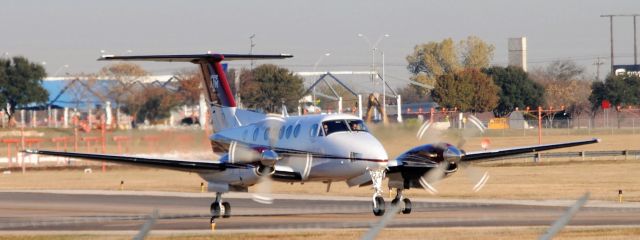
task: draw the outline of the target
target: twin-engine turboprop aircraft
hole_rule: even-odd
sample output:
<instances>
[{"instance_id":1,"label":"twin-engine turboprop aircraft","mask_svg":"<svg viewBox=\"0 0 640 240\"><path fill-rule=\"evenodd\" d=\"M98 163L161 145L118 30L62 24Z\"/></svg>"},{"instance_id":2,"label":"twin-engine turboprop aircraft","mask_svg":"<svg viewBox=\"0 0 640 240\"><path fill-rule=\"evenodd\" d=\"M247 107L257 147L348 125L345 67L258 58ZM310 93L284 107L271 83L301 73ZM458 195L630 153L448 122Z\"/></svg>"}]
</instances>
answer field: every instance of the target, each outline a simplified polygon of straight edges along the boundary
<instances>
[{"instance_id":1,"label":"twin-engine turboprop aircraft","mask_svg":"<svg viewBox=\"0 0 640 240\"><path fill-rule=\"evenodd\" d=\"M456 171L458 167L468 162L510 155L597 143L598 139L467 153L450 144L439 143L417 146L396 157L390 158L382 145L368 130L362 119L346 114L288 116L264 114L237 108L221 62L233 60L268 59L281 59L293 57L289 55L198 54L190 55L109 56L103 56L98 60L129 60L175 62L190 62L199 65L203 74L203 86L211 111L214 133L210 137L213 151L222 157L217 160L190 161L169 159L144 158L132 156L96 154L39 150L25 150L29 153L76 158L170 169L197 173L208 182L208 190L216 193L216 197L211 206L212 224L217 217L231 217L231 205L222 200L222 194L231 191L247 192L250 186L270 179L286 182L307 182L311 181L336 182L344 181L350 186L373 185L372 210L377 217L385 213L382 180L389 176L389 186L399 190L391 204L402 204L402 213L411 213L411 201L403 196L402 191L414 187L434 190L433 182ZM268 189L255 196L254 200L268 203L272 202Z\"/></svg>"}]
</instances>

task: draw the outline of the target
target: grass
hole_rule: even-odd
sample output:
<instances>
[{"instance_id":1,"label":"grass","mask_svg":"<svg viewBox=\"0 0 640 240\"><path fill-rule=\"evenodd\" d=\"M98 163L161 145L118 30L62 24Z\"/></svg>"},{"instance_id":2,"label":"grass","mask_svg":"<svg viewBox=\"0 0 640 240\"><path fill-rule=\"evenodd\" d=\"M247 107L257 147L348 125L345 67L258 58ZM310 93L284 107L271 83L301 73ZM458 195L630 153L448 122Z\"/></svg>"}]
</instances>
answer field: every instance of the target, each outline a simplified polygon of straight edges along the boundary
<instances>
[{"instance_id":1,"label":"grass","mask_svg":"<svg viewBox=\"0 0 640 240\"><path fill-rule=\"evenodd\" d=\"M546 227L454 227L450 228L415 228L387 229L382 231L377 239L446 239L467 240L490 239L514 239L514 235L519 239L536 239L546 231ZM189 240L220 239L234 240L239 239L258 239L299 240L314 239L324 240L343 239L358 239L365 234L364 230L340 229L338 230L311 230L287 232L283 231L260 233L230 233L196 234L154 234L153 230L147 239L156 240L189 239ZM581 239L609 239L613 240L620 239L631 239L640 235L640 229L629 227L570 227L562 230L554 239L562 240ZM21 239L25 240L62 239L78 240L82 239L103 240L129 239L132 237L124 234L114 235L63 235L48 234L44 235L6 235L0 236L0 240L10 240Z\"/></svg>"},{"instance_id":2,"label":"grass","mask_svg":"<svg viewBox=\"0 0 640 240\"><path fill-rule=\"evenodd\" d=\"M483 190L477 193L471 191L472 185L467 179L463 170L442 181L437 186L440 192L437 197L445 198L526 199L575 199L587 191L592 192L592 199L616 201L619 188L623 190L625 201L640 201L640 178L634 174L640 171L640 162L636 160L624 160L620 156L616 159L611 158L589 159L544 159L539 163L534 163L529 159L489 162L472 165L489 172L492 176ZM25 175L15 171L10 175L0 175L0 189L90 189L113 190L119 189L121 181L125 181L125 190L146 190L192 192L199 192L202 180L195 174L146 168L117 166L110 166L107 172L100 172L100 167L93 165L93 173L85 174L81 163L77 168L59 168L44 170L29 169ZM567 141L597 137L602 139L603 143L563 149L559 151L608 150L640 149L640 136L632 134L597 135L591 136L555 135L551 134L543 138L544 143ZM183 152L196 151L205 152L210 148L204 140L197 144L176 142L178 134L189 134L193 139L204 138L204 131L187 130L186 133L174 131L139 131L125 132L137 140L144 135L163 135L162 142L157 143L164 152L175 152L180 157L189 157ZM372 128L373 133L380 139L391 156L397 155L409 148L429 141L416 141L416 127L393 126L386 128L376 126ZM370 187L356 188L349 188L343 183L333 183L329 193L325 193L326 185L322 183L310 182L303 185L295 184L275 183L273 188L275 193L296 193L326 195L371 196ZM481 138L491 138L491 148L497 148L537 144L537 137L512 136L470 137L465 144L465 150L479 150ZM420 189L412 189L407 192L408 196L429 197L433 196ZM145 145L130 144L130 148L143 152L147 150ZM455 142L454 134L440 136L440 140Z\"/></svg>"}]
</instances>

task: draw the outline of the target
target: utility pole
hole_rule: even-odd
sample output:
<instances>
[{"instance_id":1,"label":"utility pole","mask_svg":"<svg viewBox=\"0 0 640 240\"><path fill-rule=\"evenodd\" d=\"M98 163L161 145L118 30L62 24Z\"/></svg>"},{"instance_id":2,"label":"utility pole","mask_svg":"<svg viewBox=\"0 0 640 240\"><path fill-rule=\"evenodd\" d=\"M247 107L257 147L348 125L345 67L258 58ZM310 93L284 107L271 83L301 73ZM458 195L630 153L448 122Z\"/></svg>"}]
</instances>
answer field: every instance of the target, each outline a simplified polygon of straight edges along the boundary
<instances>
[{"instance_id":1,"label":"utility pole","mask_svg":"<svg viewBox=\"0 0 640 240\"><path fill-rule=\"evenodd\" d=\"M254 39L256 35L257 34L253 34L249 37L250 41L250 49L249 54L252 55L253 53L253 48L257 45L254 43ZM253 70L254 64L254 60L251 60L250 65L250 69Z\"/></svg>"},{"instance_id":2,"label":"utility pole","mask_svg":"<svg viewBox=\"0 0 640 240\"><path fill-rule=\"evenodd\" d=\"M610 22L610 39L611 69L611 73L614 74L614 50L613 29L613 18L616 17L633 17L633 21L634 47L634 65L637 65L637 39L636 18L638 16L640 16L640 14L610 14L606 15L600 15L600 17L605 17L609 18Z\"/></svg>"},{"instance_id":3,"label":"utility pole","mask_svg":"<svg viewBox=\"0 0 640 240\"><path fill-rule=\"evenodd\" d=\"M596 62L595 62L592 64L596 66L596 81L600 81L600 66L604 64L604 62L602 62L600 57L597 57Z\"/></svg>"},{"instance_id":4,"label":"utility pole","mask_svg":"<svg viewBox=\"0 0 640 240\"><path fill-rule=\"evenodd\" d=\"M637 36L636 19L637 15L633 15L633 19L634 35L634 65L637 65Z\"/></svg>"},{"instance_id":5,"label":"utility pole","mask_svg":"<svg viewBox=\"0 0 640 240\"><path fill-rule=\"evenodd\" d=\"M602 15L599 17L608 17L610 21L610 62L611 74L614 74L614 66L613 68L614 62L614 48L613 29L613 19L614 15Z\"/></svg>"}]
</instances>

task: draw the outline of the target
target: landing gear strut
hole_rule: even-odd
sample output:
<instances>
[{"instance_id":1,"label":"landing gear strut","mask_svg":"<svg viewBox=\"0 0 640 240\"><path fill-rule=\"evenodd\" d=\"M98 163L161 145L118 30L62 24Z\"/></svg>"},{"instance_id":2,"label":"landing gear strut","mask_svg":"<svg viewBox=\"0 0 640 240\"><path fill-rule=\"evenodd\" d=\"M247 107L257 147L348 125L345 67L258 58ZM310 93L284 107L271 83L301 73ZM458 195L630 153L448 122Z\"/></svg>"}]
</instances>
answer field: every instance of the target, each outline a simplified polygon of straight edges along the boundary
<instances>
[{"instance_id":1,"label":"landing gear strut","mask_svg":"<svg viewBox=\"0 0 640 240\"><path fill-rule=\"evenodd\" d=\"M222 202L222 193L218 192L217 191L215 201L212 203L210 207L210 211L212 216L210 220L211 224L215 223L215 219L220 217L225 218L229 218L231 215L231 207L229 203L227 202Z\"/></svg>"},{"instance_id":2,"label":"landing gear strut","mask_svg":"<svg viewBox=\"0 0 640 240\"><path fill-rule=\"evenodd\" d=\"M375 216L380 216L384 215L385 211L385 204L384 199L382 196L383 191L382 188L382 181L385 176L385 169L378 169L376 170L370 170L369 172L372 179L372 183L374 191L372 202L372 209Z\"/></svg>"},{"instance_id":3,"label":"landing gear strut","mask_svg":"<svg viewBox=\"0 0 640 240\"><path fill-rule=\"evenodd\" d=\"M402 193L403 189L397 189L397 193L395 198L392 200L391 204L393 205L400 204L404 204L404 206L401 206L401 212L404 214L410 214L412 209L412 205L410 200L408 198L404 198Z\"/></svg>"}]
</instances>

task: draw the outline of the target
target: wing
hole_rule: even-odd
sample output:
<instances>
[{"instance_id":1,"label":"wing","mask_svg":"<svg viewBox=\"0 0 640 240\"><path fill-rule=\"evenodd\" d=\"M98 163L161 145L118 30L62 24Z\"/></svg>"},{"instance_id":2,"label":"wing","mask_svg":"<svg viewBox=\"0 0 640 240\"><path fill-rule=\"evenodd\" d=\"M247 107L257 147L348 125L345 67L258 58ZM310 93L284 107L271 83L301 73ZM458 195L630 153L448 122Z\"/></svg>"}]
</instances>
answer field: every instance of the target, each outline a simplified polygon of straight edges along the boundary
<instances>
[{"instance_id":1,"label":"wing","mask_svg":"<svg viewBox=\"0 0 640 240\"><path fill-rule=\"evenodd\" d=\"M83 159L93 161L102 161L123 164L137 165L142 166L175 170L181 171L194 172L224 171L228 168L249 168L250 165L229 163L217 163L209 161L189 161L169 159L148 158L142 157L119 155L93 154L70 152L38 150L25 150L26 153L35 154Z\"/></svg>"},{"instance_id":2,"label":"wing","mask_svg":"<svg viewBox=\"0 0 640 240\"><path fill-rule=\"evenodd\" d=\"M594 139L589 140L569 142L551 144L520 147L502 149L483 151L478 151L465 153L461 160L464 161L472 161L481 160L512 155L542 151L583 145L596 143L600 142L600 139Z\"/></svg>"}]
</instances>

